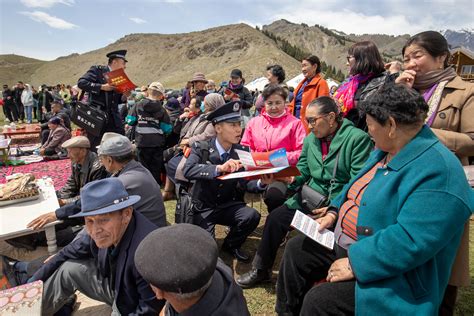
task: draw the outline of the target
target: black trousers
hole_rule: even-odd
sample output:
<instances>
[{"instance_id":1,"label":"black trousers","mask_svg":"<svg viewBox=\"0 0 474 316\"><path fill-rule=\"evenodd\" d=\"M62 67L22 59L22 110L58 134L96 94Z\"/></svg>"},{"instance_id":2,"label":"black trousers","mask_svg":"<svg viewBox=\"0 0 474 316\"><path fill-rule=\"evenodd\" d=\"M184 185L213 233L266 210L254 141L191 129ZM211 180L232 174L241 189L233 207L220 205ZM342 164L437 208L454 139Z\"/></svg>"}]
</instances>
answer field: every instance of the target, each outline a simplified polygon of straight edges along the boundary
<instances>
[{"instance_id":1,"label":"black trousers","mask_svg":"<svg viewBox=\"0 0 474 316\"><path fill-rule=\"evenodd\" d=\"M210 214L202 213L195 213L193 221L195 225L197 225L208 231L214 238L215 234L215 225L218 224L228 226L230 227L230 231L226 237L223 246L232 249L240 248L247 238L255 229L258 225L260 220L260 214L254 209L249 207L244 204L240 204L225 208L214 209ZM208 216L203 216L205 214Z\"/></svg>"},{"instance_id":2,"label":"black trousers","mask_svg":"<svg viewBox=\"0 0 474 316\"><path fill-rule=\"evenodd\" d=\"M18 114L20 120L24 120L25 118L24 106L23 105L20 101L19 103L16 103L16 107Z\"/></svg>"},{"instance_id":3,"label":"black trousers","mask_svg":"<svg viewBox=\"0 0 474 316\"><path fill-rule=\"evenodd\" d=\"M327 249L304 235L298 235L287 243L279 272L276 290L277 291L276 310L277 314L294 315L349 315L354 314L355 308L355 281L337 282L332 283L328 282L324 282L314 285L314 283L325 279L332 263L338 258L347 256L345 250L335 245L336 251Z\"/></svg>"},{"instance_id":4,"label":"black trousers","mask_svg":"<svg viewBox=\"0 0 474 316\"><path fill-rule=\"evenodd\" d=\"M262 237L256 254L253 261L253 267L259 269L271 269L274 263L275 258L280 245L283 239L289 231L291 222L296 211L293 209L289 209L285 204L273 210L268 216L266 220Z\"/></svg>"},{"instance_id":5,"label":"black trousers","mask_svg":"<svg viewBox=\"0 0 474 316\"><path fill-rule=\"evenodd\" d=\"M270 214L274 209L275 209L281 206L286 200L287 184L279 181L275 181L275 182L269 185L266 190L264 194L264 201L267 206L267 209Z\"/></svg>"},{"instance_id":6,"label":"black trousers","mask_svg":"<svg viewBox=\"0 0 474 316\"><path fill-rule=\"evenodd\" d=\"M18 120L18 112L16 107L14 103L10 102L6 102L3 106L4 113L7 119L13 122Z\"/></svg>"},{"instance_id":7,"label":"black trousers","mask_svg":"<svg viewBox=\"0 0 474 316\"><path fill-rule=\"evenodd\" d=\"M155 179L157 183L161 186L162 185L161 176L161 172L164 165L163 158L163 152L164 148L160 147L137 147L137 156L138 160L143 166L149 170Z\"/></svg>"}]
</instances>

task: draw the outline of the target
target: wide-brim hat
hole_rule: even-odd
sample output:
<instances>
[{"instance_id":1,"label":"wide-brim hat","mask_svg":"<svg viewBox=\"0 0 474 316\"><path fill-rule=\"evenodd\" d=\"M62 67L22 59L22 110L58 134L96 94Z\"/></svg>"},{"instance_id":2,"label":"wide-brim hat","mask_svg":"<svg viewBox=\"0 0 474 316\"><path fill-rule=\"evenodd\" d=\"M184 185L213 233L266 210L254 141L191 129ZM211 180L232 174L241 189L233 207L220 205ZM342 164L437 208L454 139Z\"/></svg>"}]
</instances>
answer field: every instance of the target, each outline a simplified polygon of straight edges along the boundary
<instances>
[{"instance_id":1,"label":"wide-brim hat","mask_svg":"<svg viewBox=\"0 0 474 316\"><path fill-rule=\"evenodd\" d=\"M81 212L68 217L72 218L90 216L105 214L120 210L131 206L139 201L141 197L137 195L129 195L121 181L116 177L93 181L88 183L82 188L80 193L81 199Z\"/></svg>"},{"instance_id":2,"label":"wide-brim hat","mask_svg":"<svg viewBox=\"0 0 474 316\"><path fill-rule=\"evenodd\" d=\"M191 78L191 82L203 82L207 84L208 82L208 80L206 79L204 74L199 72L194 74L192 80Z\"/></svg>"}]
</instances>

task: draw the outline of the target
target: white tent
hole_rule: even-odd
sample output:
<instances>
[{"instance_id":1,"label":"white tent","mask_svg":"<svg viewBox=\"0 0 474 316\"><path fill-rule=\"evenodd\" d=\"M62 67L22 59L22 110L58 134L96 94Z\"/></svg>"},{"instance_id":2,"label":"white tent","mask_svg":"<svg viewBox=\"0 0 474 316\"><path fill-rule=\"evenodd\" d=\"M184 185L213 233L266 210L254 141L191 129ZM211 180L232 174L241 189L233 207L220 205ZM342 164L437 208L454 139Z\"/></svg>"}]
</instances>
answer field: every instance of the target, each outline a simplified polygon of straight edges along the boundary
<instances>
[{"instance_id":1,"label":"white tent","mask_svg":"<svg viewBox=\"0 0 474 316\"><path fill-rule=\"evenodd\" d=\"M303 74L299 74L299 75L286 82L286 84L290 87L296 88L300 82L304 79L304 75ZM337 86L340 84L331 78L325 78L326 81L329 87L329 89L333 86Z\"/></svg>"},{"instance_id":2,"label":"white tent","mask_svg":"<svg viewBox=\"0 0 474 316\"><path fill-rule=\"evenodd\" d=\"M269 82L267 78L265 77L261 77L252 81L246 85L244 86L251 91L255 91L256 89L261 92L264 88Z\"/></svg>"}]
</instances>

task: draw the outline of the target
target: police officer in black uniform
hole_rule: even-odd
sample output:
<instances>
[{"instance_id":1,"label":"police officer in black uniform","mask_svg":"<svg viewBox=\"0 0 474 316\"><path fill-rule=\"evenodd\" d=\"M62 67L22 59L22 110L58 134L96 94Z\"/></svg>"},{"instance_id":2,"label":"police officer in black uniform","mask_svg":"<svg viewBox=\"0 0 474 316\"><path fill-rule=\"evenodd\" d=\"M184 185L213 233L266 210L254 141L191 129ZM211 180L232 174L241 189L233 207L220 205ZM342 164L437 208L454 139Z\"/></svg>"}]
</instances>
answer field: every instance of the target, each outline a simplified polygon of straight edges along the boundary
<instances>
[{"instance_id":1,"label":"police officer in black uniform","mask_svg":"<svg viewBox=\"0 0 474 316\"><path fill-rule=\"evenodd\" d=\"M184 176L189 180L196 180L192 191L194 214L193 223L205 229L214 235L214 225L219 224L229 226L230 231L224 241L222 249L232 254L237 260L245 262L251 258L239 248L259 224L260 214L254 209L247 206L244 200L244 191L255 192L261 192L266 188L261 180L248 181L243 179L221 180L216 178L221 175L234 172L243 169L235 149L248 151L248 148L239 144L241 133L241 101L236 101L225 104L206 117L214 125L217 137L208 141L208 158L206 163L202 163L202 158L205 150L201 142L195 142L184 167Z\"/></svg>"},{"instance_id":2,"label":"police officer in black uniform","mask_svg":"<svg viewBox=\"0 0 474 316\"><path fill-rule=\"evenodd\" d=\"M124 135L124 124L121 119L119 114L118 105L119 104L125 101L126 97L114 91L115 89L113 85L108 84L104 76L105 73L122 68L126 68L127 61L125 57L127 50L117 50L107 54L108 60L108 66L96 65L91 67L78 81L78 87L84 92L89 94L89 100L98 101L101 105L101 110L107 113L107 121L101 135L97 137L96 136L88 135L91 145L91 150L95 150L105 132L114 132Z\"/></svg>"}]
</instances>

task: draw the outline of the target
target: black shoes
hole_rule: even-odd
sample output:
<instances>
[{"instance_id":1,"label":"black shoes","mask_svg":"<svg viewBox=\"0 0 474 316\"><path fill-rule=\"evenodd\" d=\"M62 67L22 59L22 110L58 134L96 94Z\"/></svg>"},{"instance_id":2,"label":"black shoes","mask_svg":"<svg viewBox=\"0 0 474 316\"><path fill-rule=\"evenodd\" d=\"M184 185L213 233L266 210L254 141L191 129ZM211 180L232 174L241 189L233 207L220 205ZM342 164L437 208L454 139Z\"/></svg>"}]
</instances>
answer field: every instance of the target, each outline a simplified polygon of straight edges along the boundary
<instances>
[{"instance_id":1,"label":"black shoes","mask_svg":"<svg viewBox=\"0 0 474 316\"><path fill-rule=\"evenodd\" d=\"M265 270L252 268L250 271L237 277L236 282L241 288L251 288L257 285L258 284L271 281L271 273L269 270Z\"/></svg>"},{"instance_id":2,"label":"black shoes","mask_svg":"<svg viewBox=\"0 0 474 316\"><path fill-rule=\"evenodd\" d=\"M222 248L222 250L230 254L239 261L242 262L249 262L251 258L250 257L248 254L241 249L239 248L231 248L225 245L223 245Z\"/></svg>"}]
</instances>

